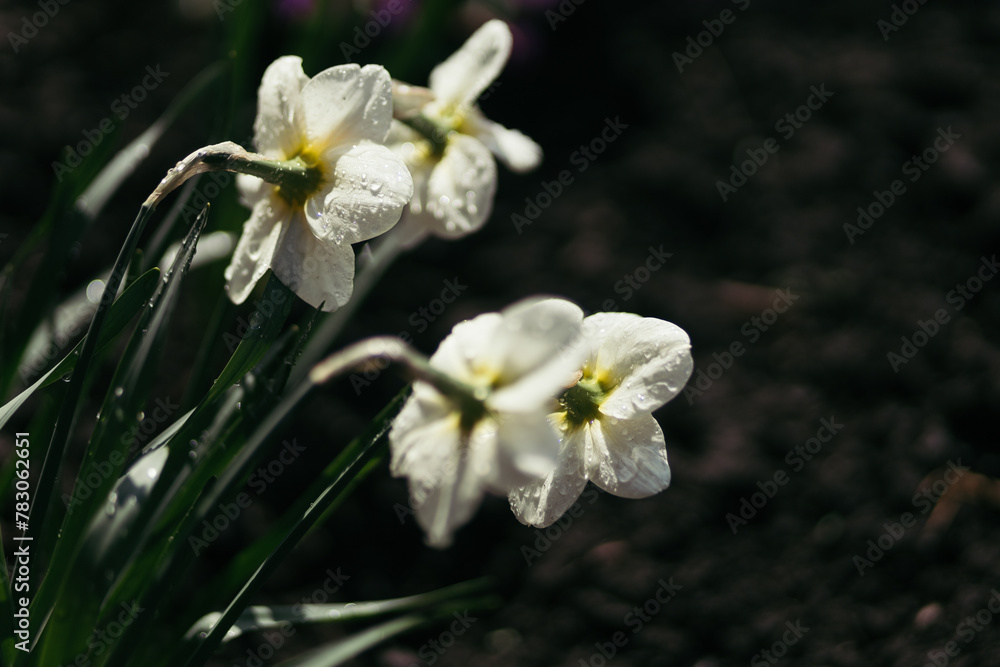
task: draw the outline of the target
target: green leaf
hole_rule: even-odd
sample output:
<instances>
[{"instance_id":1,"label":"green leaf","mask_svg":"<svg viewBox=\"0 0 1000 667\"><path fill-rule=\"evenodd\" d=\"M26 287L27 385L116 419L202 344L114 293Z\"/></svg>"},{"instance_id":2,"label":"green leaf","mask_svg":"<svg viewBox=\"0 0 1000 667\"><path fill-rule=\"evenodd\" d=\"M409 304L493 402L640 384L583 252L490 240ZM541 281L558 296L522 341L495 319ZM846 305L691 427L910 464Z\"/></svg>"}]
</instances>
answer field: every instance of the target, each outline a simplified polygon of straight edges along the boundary
<instances>
[{"instance_id":1,"label":"green leaf","mask_svg":"<svg viewBox=\"0 0 1000 667\"><path fill-rule=\"evenodd\" d=\"M335 667L394 636L430 623L431 619L419 614L412 614L388 621L355 634L347 638L325 646L293 659L279 663L277 667Z\"/></svg>"},{"instance_id":2,"label":"green leaf","mask_svg":"<svg viewBox=\"0 0 1000 667\"><path fill-rule=\"evenodd\" d=\"M286 319L297 297L271 272L256 310L250 320L248 328L230 360L214 383L202 403L208 404L215 400L220 394L238 381L257 364L280 333ZM235 338L233 334L226 333L225 336Z\"/></svg>"},{"instance_id":3,"label":"green leaf","mask_svg":"<svg viewBox=\"0 0 1000 667\"><path fill-rule=\"evenodd\" d=\"M198 237L207 219L207 208L202 213L189 233L170 270L142 314L101 408L100 416L81 466L71 498L78 501L70 503L50 567L50 573L37 594L43 605L51 599L53 590L60 591L46 625L40 634L37 650L42 660L57 664L71 662L77 654L86 652L87 638L94 627L100 604L124 557L116 547L121 541L101 534L101 525L121 537L122 515L109 521L102 509L128 457L127 428L142 419L136 415L144 406L168 330L167 326L180 294L180 285L195 252ZM90 481L93 471L106 470L95 487ZM91 535L81 542L89 524Z\"/></svg>"},{"instance_id":4,"label":"green leaf","mask_svg":"<svg viewBox=\"0 0 1000 667\"><path fill-rule=\"evenodd\" d=\"M443 602L482 592L493 585L492 578L481 578L422 594L386 600L330 604L306 604L247 607L224 635L223 644L247 633L276 628L289 624L294 625L343 622L376 617L399 612L426 610ZM187 631L186 638L193 639L204 633L210 632L223 615L214 611L200 619Z\"/></svg>"},{"instance_id":5,"label":"green leaf","mask_svg":"<svg viewBox=\"0 0 1000 667\"><path fill-rule=\"evenodd\" d=\"M94 173L109 155L114 143L114 135L103 141L64 179L60 177L49 206L41 220L4 270L3 279L6 284L21 272L26 259L47 234L50 239L49 247L30 285L24 308L15 318L4 312L4 322L16 322L3 342L0 370L0 397L6 393L31 334L55 302L58 279L68 262L74 245L100 214L108 200L145 159L152 147L182 112L186 109L225 71L226 63L220 62L207 67L184 88L155 123L119 152L93 177ZM121 125L115 124L114 134L118 133Z\"/></svg>"},{"instance_id":6,"label":"green leaf","mask_svg":"<svg viewBox=\"0 0 1000 667\"><path fill-rule=\"evenodd\" d=\"M102 350L121 333L127 324L140 310L156 288L160 272L156 267L145 273L128 286L112 306L106 324L99 337L98 350ZM53 383L74 370L84 341L80 341L60 362L41 377L31 386L0 408L0 429L4 426L23 403L37 390Z\"/></svg>"}]
</instances>

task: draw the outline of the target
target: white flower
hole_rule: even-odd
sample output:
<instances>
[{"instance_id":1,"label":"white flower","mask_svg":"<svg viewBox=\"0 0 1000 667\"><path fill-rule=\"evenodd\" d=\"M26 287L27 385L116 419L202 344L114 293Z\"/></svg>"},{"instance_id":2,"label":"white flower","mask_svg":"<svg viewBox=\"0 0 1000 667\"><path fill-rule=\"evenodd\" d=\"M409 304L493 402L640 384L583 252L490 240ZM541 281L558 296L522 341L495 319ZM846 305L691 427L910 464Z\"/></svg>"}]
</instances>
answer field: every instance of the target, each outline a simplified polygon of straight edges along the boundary
<instances>
[{"instance_id":1,"label":"white flower","mask_svg":"<svg viewBox=\"0 0 1000 667\"><path fill-rule=\"evenodd\" d=\"M558 449L558 434L547 421L553 399L566 387L566 380L580 364L581 352L570 345L578 335L583 312L571 303L556 299L522 301L499 313L485 314L457 325L430 359L431 366L470 387L479 400L463 408L426 382L415 382L413 393L395 421L390 437L392 475L408 477L412 508L431 546L442 547L449 545L453 531L469 519L487 490L503 495L515 487L546 475L552 469Z\"/></svg>"},{"instance_id":2,"label":"white flower","mask_svg":"<svg viewBox=\"0 0 1000 667\"><path fill-rule=\"evenodd\" d=\"M495 156L513 171L522 172L535 168L541 160L542 149L527 136L487 119L475 104L480 95L488 88L506 64L511 51L512 36L507 24L492 19L478 29L461 48L430 73L429 89L395 83L393 91L396 121L392 125L389 143L405 160L414 178L415 194L397 232L405 234L407 245L413 245L428 234L451 238L463 236L480 228L491 212L497 180Z\"/></svg>"},{"instance_id":3,"label":"white flower","mask_svg":"<svg viewBox=\"0 0 1000 667\"><path fill-rule=\"evenodd\" d=\"M344 305L352 295L355 267L352 245L385 232L397 222L403 207L412 195L412 180L402 160L383 145L389 131L392 113L390 77L383 67L346 65L330 68L309 79L304 75L299 57L283 56L266 69L258 93L258 111L254 127L256 150L277 162L294 160L308 168L309 182L298 188L272 185L254 177L241 174L237 180L245 202L253 209L225 275L231 300L241 304L268 268L287 286L310 305L329 311Z\"/></svg>"},{"instance_id":4,"label":"white flower","mask_svg":"<svg viewBox=\"0 0 1000 667\"><path fill-rule=\"evenodd\" d=\"M588 356L578 375L579 381L559 398L561 410L549 416L563 434L557 465L545 479L532 482L510 492L509 499L513 512L522 523L542 527L551 525L576 501L589 480L609 493L626 498L644 498L660 492L670 484L670 472L662 430L651 413L678 394L690 376L693 367L688 336L681 328L662 320L624 313L599 313L584 319L582 337Z\"/></svg>"}]
</instances>

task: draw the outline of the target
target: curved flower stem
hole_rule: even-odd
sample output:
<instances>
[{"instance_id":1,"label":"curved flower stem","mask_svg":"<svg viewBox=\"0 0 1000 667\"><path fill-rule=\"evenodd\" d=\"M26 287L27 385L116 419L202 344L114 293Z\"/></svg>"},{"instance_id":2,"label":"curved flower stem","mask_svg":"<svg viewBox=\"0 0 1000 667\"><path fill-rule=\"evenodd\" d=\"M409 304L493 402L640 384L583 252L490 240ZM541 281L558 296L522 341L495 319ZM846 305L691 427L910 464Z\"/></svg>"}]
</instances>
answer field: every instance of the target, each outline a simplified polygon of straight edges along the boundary
<instances>
[{"instance_id":1,"label":"curved flower stem","mask_svg":"<svg viewBox=\"0 0 1000 667\"><path fill-rule=\"evenodd\" d=\"M310 339L302 353L297 365L297 369L307 369L315 365L328 348L341 333L348 320L352 317L378 281L404 249L401 236L395 228L372 244L372 253L369 261L361 266L357 272L352 297L345 305L325 318L322 323ZM294 376L291 384L297 384L305 375L305 370L299 370Z\"/></svg>"},{"instance_id":2,"label":"curved flower stem","mask_svg":"<svg viewBox=\"0 0 1000 667\"><path fill-rule=\"evenodd\" d=\"M391 336L382 336L361 341L332 354L310 370L307 381L313 385L323 384L336 376L355 370L376 359L383 359L402 365L413 378L431 384L441 393L456 403L464 415L468 410L481 411L485 397L481 391L455 379L431 366L426 358L398 338Z\"/></svg>"},{"instance_id":3,"label":"curved flower stem","mask_svg":"<svg viewBox=\"0 0 1000 667\"><path fill-rule=\"evenodd\" d=\"M295 191L312 188L321 175L299 158L286 161L279 161L260 154L250 152L233 142L224 142L200 148L186 157L171 168L151 195L146 199L146 205L154 206L170 192L195 175L211 171L227 171L252 175L279 186Z\"/></svg>"}]
</instances>

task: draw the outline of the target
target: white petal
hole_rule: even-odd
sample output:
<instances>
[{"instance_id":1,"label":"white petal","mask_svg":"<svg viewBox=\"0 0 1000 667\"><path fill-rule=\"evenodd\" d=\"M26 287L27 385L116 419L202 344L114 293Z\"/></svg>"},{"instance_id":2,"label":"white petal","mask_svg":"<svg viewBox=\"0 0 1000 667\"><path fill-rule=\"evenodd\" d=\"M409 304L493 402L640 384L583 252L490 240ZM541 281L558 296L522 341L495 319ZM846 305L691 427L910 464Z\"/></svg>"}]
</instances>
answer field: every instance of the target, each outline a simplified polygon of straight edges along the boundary
<instances>
[{"instance_id":1,"label":"white petal","mask_svg":"<svg viewBox=\"0 0 1000 667\"><path fill-rule=\"evenodd\" d=\"M402 159L385 146L364 141L345 150L327 153L324 157L332 164L333 174L316 195L308 199L305 204L306 217L314 233L319 237L338 244L353 244L375 237L387 231L398 221L403 209L413 194L412 179Z\"/></svg>"},{"instance_id":2,"label":"white petal","mask_svg":"<svg viewBox=\"0 0 1000 667\"><path fill-rule=\"evenodd\" d=\"M605 418L591 422L583 427L586 444L587 469L590 480L609 493L626 498L644 498L660 492L669 486L670 476L664 437L659 425L651 415L645 414L632 419L613 422L613 418Z\"/></svg>"},{"instance_id":3,"label":"white petal","mask_svg":"<svg viewBox=\"0 0 1000 667\"><path fill-rule=\"evenodd\" d=\"M478 140L463 134L453 133L449 138L443 155L431 171L427 183L426 197L423 204L424 209L433 221L430 229L431 233L446 238L459 238L477 230L484 224L492 209L497 182L497 171L495 161L488 149Z\"/></svg>"},{"instance_id":4,"label":"white petal","mask_svg":"<svg viewBox=\"0 0 1000 667\"><path fill-rule=\"evenodd\" d=\"M469 113L461 130L480 140L507 168L517 173L522 173L536 168L541 162L543 154L542 148L534 141L519 131L507 128L500 124L486 118L478 109L474 108Z\"/></svg>"},{"instance_id":5,"label":"white petal","mask_svg":"<svg viewBox=\"0 0 1000 667\"><path fill-rule=\"evenodd\" d=\"M408 118L418 114L421 108L435 99L434 92L425 87L415 86L393 79L392 84L393 114L394 118Z\"/></svg>"},{"instance_id":6,"label":"white petal","mask_svg":"<svg viewBox=\"0 0 1000 667\"><path fill-rule=\"evenodd\" d=\"M379 66L368 65L361 69L356 63L328 68L311 79L302 90L299 110L306 139L311 147L320 153L343 144L353 144L365 139L378 143L383 143L389 131L392 114L390 77L385 69Z\"/></svg>"},{"instance_id":7,"label":"white petal","mask_svg":"<svg viewBox=\"0 0 1000 667\"><path fill-rule=\"evenodd\" d=\"M414 391L395 420L389 436L391 459L390 471L394 477L406 476L414 480L419 485L430 487L438 484L443 467L458 448L458 416L450 402L444 398L432 387L422 382L415 382Z\"/></svg>"},{"instance_id":8,"label":"white petal","mask_svg":"<svg viewBox=\"0 0 1000 667\"><path fill-rule=\"evenodd\" d=\"M477 30L458 51L434 68L429 77L429 84L440 102L448 106L461 107L470 106L479 96L497 77L509 58L512 46L512 35L508 26L500 20L490 20Z\"/></svg>"},{"instance_id":9,"label":"white petal","mask_svg":"<svg viewBox=\"0 0 1000 667\"><path fill-rule=\"evenodd\" d=\"M499 370L500 376L495 384L498 388L486 402L491 408L502 411L530 411L549 408L549 402L561 392L574 372L579 369L583 355L579 345L579 334L583 313L576 305L561 299L529 299L513 305L503 311L503 325L496 330L483 354L485 360Z\"/></svg>"},{"instance_id":10,"label":"white petal","mask_svg":"<svg viewBox=\"0 0 1000 667\"><path fill-rule=\"evenodd\" d=\"M620 326L607 328L607 334L599 348L596 363L598 372L605 375L608 381L615 387L600 408L602 413L621 419L629 419L639 414L652 412L677 395L690 377L693 367L689 338L682 329L671 323L654 318L622 319Z\"/></svg>"},{"instance_id":11,"label":"white petal","mask_svg":"<svg viewBox=\"0 0 1000 667\"><path fill-rule=\"evenodd\" d=\"M549 421L547 413L539 412L524 414L509 413L498 416L499 424L497 434L497 462L488 478L490 489L498 493L506 494L512 489L550 474L555 467L559 450L559 434Z\"/></svg>"},{"instance_id":12,"label":"white petal","mask_svg":"<svg viewBox=\"0 0 1000 667\"><path fill-rule=\"evenodd\" d=\"M236 184L241 204L251 209L262 199L270 196L274 191L274 186L257 177L241 173L236 175Z\"/></svg>"},{"instance_id":13,"label":"white petal","mask_svg":"<svg viewBox=\"0 0 1000 667\"><path fill-rule=\"evenodd\" d=\"M229 266L225 269L226 287L230 299L237 304L243 303L252 291L256 283L264 274L270 266L285 226L292 215L291 210L278 197L268 197L258 201L246 222Z\"/></svg>"},{"instance_id":14,"label":"white petal","mask_svg":"<svg viewBox=\"0 0 1000 667\"><path fill-rule=\"evenodd\" d=\"M495 433L489 428L479 429L465 446L461 446L458 415L451 410L451 405L426 384L416 383L415 391L395 421L390 437L393 476L408 476L411 507L415 512L418 523L424 528L429 545L441 548L450 545L452 532L469 519L478 505L483 494L482 474L495 457Z\"/></svg>"},{"instance_id":15,"label":"white petal","mask_svg":"<svg viewBox=\"0 0 1000 667\"><path fill-rule=\"evenodd\" d=\"M518 520L524 524L544 528L554 523L576 502L587 483L587 475L582 456L583 441L581 430L565 437L560 448L556 465L546 477L513 490L508 495L511 508Z\"/></svg>"},{"instance_id":16,"label":"white petal","mask_svg":"<svg viewBox=\"0 0 1000 667\"><path fill-rule=\"evenodd\" d=\"M503 318L499 313L486 313L456 325L430 358L430 363L436 368L451 375L461 381L475 385L479 379L493 374L496 369L489 364L486 353L497 329L502 326Z\"/></svg>"},{"instance_id":17,"label":"white petal","mask_svg":"<svg viewBox=\"0 0 1000 667\"><path fill-rule=\"evenodd\" d=\"M295 112L303 88L308 80L302 69L301 59L296 56L284 56L276 60L265 70L258 92L257 116L254 125L256 150L265 155L281 159L291 158L294 152L300 147L301 135Z\"/></svg>"},{"instance_id":18,"label":"white petal","mask_svg":"<svg viewBox=\"0 0 1000 667\"><path fill-rule=\"evenodd\" d=\"M417 521L425 529L427 545L437 548L445 548L451 544L453 532L469 520L481 502L484 492L478 481L469 471L468 458L456 454L453 462L447 465L446 470L455 472L443 477L440 484L429 489L420 491L420 498L412 497L411 500Z\"/></svg>"},{"instance_id":19,"label":"white petal","mask_svg":"<svg viewBox=\"0 0 1000 667\"><path fill-rule=\"evenodd\" d=\"M312 307L318 308L322 302L324 311L330 312L346 304L352 294L355 269L355 259L353 250L350 245L339 245L316 238L300 210L295 212L274 254L271 267L277 277L298 296Z\"/></svg>"}]
</instances>

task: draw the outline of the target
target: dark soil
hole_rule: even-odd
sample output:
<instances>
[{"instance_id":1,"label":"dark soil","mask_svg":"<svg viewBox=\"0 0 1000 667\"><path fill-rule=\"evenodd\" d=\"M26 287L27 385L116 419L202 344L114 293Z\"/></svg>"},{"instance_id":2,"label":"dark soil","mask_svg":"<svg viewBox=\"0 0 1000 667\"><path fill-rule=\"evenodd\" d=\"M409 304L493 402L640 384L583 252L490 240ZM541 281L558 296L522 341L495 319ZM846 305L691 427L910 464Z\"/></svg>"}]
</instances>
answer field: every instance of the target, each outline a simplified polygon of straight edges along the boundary
<instances>
[{"instance_id":1,"label":"dark soil","mask_svg":"<svg viewBox=\"0 0 1000 667\"><path fill-rule=\"evenodd\" d=\"M520 8L518 53L483 107L490 116L535 138L546 150L545 164L529 176L502 175L493 218L481 232L455 243L431 242L398 261L375 290L348 338L407 331L429 353L456 322L540 292L566 296L590 312L617 309L676 322L690 333L697 370L690 391L656 413L666 433L674 483L655 498L632 502L589 490L577 515L544 532L522 527L501 498L490 498L446 552L425 548L417 525L393 509L406 504L405 484L381 470L363 485L332 521L308 539L270 583L260 602L292 603L311 595L330 569L350 576L333 598L348 601L415 593L487 573L498 577L505 602L453 636L447 625L408 634L357 659L363 665L505 665L813 665L1000 665L1000 634L989 604L1000 610L1000 545L995 532L1000 495L996 418L1000 411L1000 284L994 258L1000 244L1000 7L988 2L814 3L772 2L571 3L567 1ZM61 148L101 121L111 101L141 78L144 65L160 62L172 75L127 121L122 135L130 140L158 115L183 84L216 56L216 18L182 19L173 3L71 3L19 55L0 55L4 94L0 104L2 229L15 244L43 210ZM109 206L109 223L88 236L67 285L110 261L139 202L170 164L209 139L204 127L188 117ZM326 460L402 385L388 374L356 393L347 383L315 398L291 428L316 462ZM259 534L302 482L288 477L247 518L241 538ZM724 202L717 183L754 155L762 162ZM449 279L468 287L441 315L422 317ZM705 21L721 33L679 73L674 56L708 34ZM246 664L262 642L252 637L219 658L218 665ZM5 36L33 4L0 10ZM289 643L305 648L334 633L304 629ZM603 134L612 139L592 161L578 152ZM551 202L547 195L564 169L573 180ZM645 269L652 251L673 253L660 270ZM553 30L545 13L574 8ZM237 142L249 132L252 105L241 117ZM329 44L327 66L342 62L337 44ZM883 38L894 11L907 21ZM446 53L468 33L456 23ZM281 51L262 45L261 66ZM878 216L860 227L858 206ZM191 327L202 326L209 313L194 312ZM276 15L276 30L292 30Z\"/></svg>"}]
</instances>

